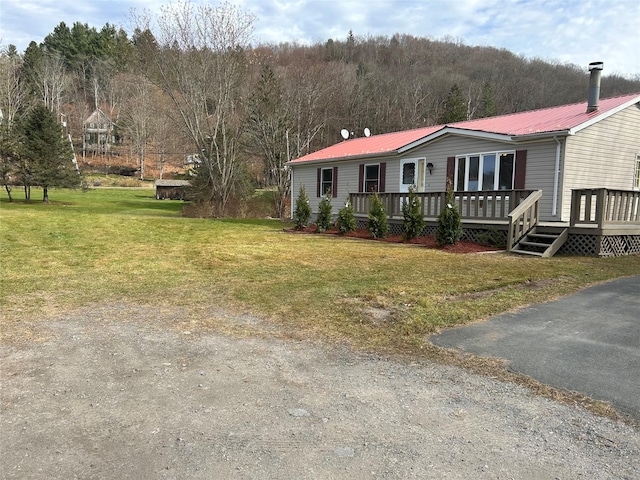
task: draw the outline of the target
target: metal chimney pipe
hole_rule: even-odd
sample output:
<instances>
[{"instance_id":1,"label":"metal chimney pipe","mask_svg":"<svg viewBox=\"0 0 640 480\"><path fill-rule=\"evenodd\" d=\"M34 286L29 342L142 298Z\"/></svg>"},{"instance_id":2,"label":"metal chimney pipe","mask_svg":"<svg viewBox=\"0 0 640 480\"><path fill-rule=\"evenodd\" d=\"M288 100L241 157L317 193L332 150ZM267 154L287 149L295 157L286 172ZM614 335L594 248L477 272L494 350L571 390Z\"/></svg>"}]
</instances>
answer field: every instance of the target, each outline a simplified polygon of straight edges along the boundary
<instances>
[{"instance_id":1,"label":"metal chimney pipe","mask_svg":"<svg viewBox=\"0 0 640 480\"><path fill-rule=\"evenodd\" d=\"M591 62L589 65L590 76L588 104L587 109L587 114L598 110L599 106L600 88L601 71L603 70L603 62Z\"/></svg>"}]
</instances>

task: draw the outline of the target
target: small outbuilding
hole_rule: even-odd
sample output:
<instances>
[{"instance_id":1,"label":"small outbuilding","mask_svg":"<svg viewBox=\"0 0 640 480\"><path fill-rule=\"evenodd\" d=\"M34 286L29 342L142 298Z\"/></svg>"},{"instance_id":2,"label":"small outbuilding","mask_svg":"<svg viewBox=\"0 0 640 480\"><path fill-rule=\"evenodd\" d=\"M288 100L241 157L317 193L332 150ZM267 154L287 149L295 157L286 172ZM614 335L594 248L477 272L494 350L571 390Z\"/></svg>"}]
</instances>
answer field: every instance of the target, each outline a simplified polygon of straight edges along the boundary
<instances>
[{"instance_id":1,"label":"small outbuilding","mask_svg":"<svg viewBox=\"0 0 640 480\"><path fill-rule=\"evenodd\" d=\"M190 186L190 182L186 180L162 179L155 181L156 199L184 200L185 198L186 189Z\"/></svg>"}]
</instances>

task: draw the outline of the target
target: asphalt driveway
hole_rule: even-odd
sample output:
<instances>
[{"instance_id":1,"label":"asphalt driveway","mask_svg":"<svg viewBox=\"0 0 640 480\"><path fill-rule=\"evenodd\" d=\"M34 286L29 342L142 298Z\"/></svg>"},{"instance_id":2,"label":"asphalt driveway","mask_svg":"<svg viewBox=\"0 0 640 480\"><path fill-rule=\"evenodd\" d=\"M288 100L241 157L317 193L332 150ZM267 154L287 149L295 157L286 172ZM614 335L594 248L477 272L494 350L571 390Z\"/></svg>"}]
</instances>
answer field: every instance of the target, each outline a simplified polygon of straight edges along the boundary
<instances>
[{"instance_id":1,"label":"asphalt driveway","mask_svg":"<svg viewBox=\"0 0 640 480\"><path fill-rule=\"evenodd\" d=\"M597 285L553 302L533 305L516 312L501 315L482 323L448 330L430 338L433 344L440 346L459 349L478 355L504 358L508 360L512 369L553 387L580 392L592 398L609 402L621 413L640 421L640 276L633 276Z\"/></svg>"}]
</instances>

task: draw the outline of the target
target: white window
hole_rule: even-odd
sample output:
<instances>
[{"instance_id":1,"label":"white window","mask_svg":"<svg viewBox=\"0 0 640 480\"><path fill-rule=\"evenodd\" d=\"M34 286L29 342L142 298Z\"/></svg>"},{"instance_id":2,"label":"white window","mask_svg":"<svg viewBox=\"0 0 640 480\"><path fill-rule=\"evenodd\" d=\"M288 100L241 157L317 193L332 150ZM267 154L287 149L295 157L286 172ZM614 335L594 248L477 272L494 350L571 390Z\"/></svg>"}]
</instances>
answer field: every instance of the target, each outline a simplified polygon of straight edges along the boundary
<instances>
[{"instance_id":1,"label":"white window","mask_svg":"<svg viewBox=\"0 0 640 480\"><path fill-rule=\"evenodd\" d=\"M320 196L328 195L332 195L333 179L333 168L323 168L321 173Z\"/></svg>"},{"instance_id":2,"label":"white window","mask_svg":"<svg viewBox=\"0 0 640 480\"><path fill-rule=\"evenodd\" d=\"M416 175L417 171L416 164L418 162L408 162L403 164L402 169L402 184L405 186L415 186L416 182Z\"/></svg>"},{"instance_id":3,"label":"white window","mask_svg":"<svg viewBox=\"0 0 640 480\"><path fill-rule=\"evenodd\" d=\"M379 187L380 167L378 163L373 165L365 165L364 174L364 192L379 192Z\"/></svg>"},{"instance_id":4,"label":"white window","mask_svg":"<svg viewBox=\"0 0 640 480\"><path fill-rule=\"evenodd\" d=\"M636 190L640 190L640 154L637 154L636 157L635 168L634 177L633 188Z\"/></svg>"},{"instance_id":5,"label":"white window","mask_svg":"<svg viewBox=\"0 0 640 480\"><path fill-rule=\"evenodd\" d=\"M508 152L493 152L460 156L456 157L455 178L456 191L501 190L509 190L513 189L514 181L514 168L515 152L512 151Z\"/></svg>"}]
</instances>

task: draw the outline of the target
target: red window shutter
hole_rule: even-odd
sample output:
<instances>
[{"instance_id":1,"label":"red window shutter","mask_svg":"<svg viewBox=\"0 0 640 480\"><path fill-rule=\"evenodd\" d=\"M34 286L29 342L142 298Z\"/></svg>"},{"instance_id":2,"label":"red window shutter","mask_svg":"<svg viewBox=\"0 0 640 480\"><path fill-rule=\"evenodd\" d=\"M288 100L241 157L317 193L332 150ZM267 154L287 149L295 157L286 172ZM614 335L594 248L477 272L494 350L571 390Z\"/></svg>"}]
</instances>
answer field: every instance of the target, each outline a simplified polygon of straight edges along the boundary
<instances>
[{"instance_id":1,"label":"red window shutter","mask_svg":"<svg viewBox=\"0 0 640 480\"><path fill-rule=\"evenodd\" d=\"M337 197L338 185L337 181L338 177L338 167L333 167L332 186L332 197Z\"/></svg>"},{"instance_id":2,"label":"red window shutter","mask_svg":"<svg viewBox=\"0 0 640 480\"><path fill-rule=\"evenodd\" d=\"M379 179L379 192L381 193L385 192L386 176L386 164L385 162L381 162L379 166L379 174L380 178Z\"/></svg>"},{"instance_id":3,"label":"red window shutter","mask_svg":"<svg viewBox=\"0 0 640 480\"><path fill-rule=\"evenodd\" d=\"M516 153L515 158L514 189L525 189L526 172L526 168L527 150L517 150Z\"/></svg>"},{"instance_id":4,"label":"red window shutter","mask_svg":"<svg viewBox=\"0 0 640 480\"><path fill-rule=\"evenodd\" d=\"M319 168L317 170L317 197L321 197L321 182L322 170L323 169Z\"/></svg>"},{"instance_id":5,"label":"red window shutter","mask_svg":"<svg viewBox=\"0 0 640 480\"><path fill-rule=\"evenodd\" d=\"M359 175L358 192L363 192L364 190L364 164L360 164L359 167Z\"/></svg>"},{"instance_id":6,"label":"red window shutter","mask_svg":"<svg viewBox=\"0 0 640 480\"><path fill-rule=\"evenodd\" d=\"M447 157L446 176L446 187L448 190L449 186L452 190L455 190L454 179L455 181L455 157Z\"/></svg>"}]
</instances>

